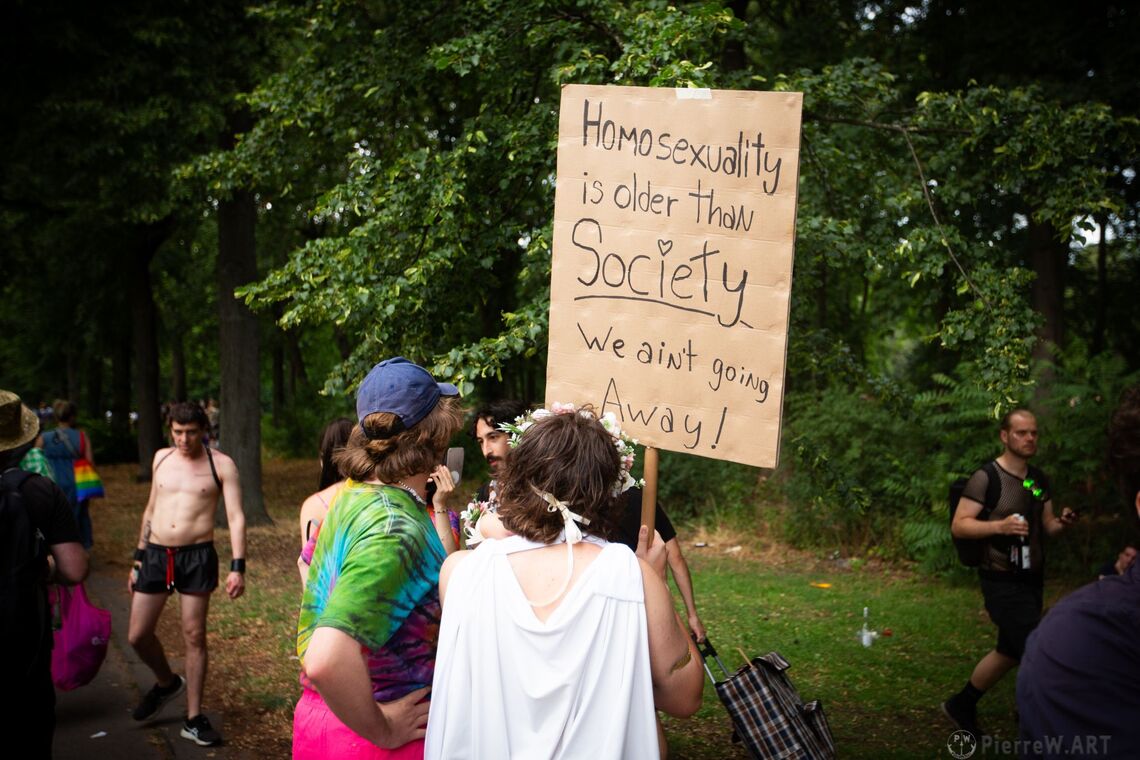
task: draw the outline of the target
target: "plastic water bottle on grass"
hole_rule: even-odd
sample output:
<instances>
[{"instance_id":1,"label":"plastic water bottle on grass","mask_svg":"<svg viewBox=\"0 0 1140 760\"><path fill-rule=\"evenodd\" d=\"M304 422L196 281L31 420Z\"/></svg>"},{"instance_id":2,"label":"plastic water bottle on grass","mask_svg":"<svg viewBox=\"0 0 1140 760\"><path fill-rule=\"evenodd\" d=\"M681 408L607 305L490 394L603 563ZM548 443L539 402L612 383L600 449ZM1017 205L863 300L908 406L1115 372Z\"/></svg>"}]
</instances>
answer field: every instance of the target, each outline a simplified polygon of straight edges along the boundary
<instances>
[{"instance_id":1,"label":"plastic water bottle on grass","mask_svg":"<svg viewBox=\"0 0 1140 760\"><path fill-rule=\"evenodd\" d=\"M864 647L870 647L879 634L870 628L869 619L869 608L864 606L863 613L863 622L861 630L856 634Z\"/></svg>"}]
</instances>

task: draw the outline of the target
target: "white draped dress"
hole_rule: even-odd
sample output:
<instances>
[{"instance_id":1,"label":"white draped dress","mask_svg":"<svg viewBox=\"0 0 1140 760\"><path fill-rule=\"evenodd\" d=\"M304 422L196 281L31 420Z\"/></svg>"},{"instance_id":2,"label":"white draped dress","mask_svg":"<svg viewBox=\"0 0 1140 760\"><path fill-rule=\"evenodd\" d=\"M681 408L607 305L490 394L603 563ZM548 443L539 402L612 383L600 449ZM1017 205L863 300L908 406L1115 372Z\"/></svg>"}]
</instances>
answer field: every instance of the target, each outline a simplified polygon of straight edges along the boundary
<instances>
[{"instance_id":1,"label":"white draped dress","mask_svg":"<svg viewBox=\"0 0 1140 760\"><path fill-rule=\"evenodd\" d=\"M638 561L627 546L584 537L604 548L574 583L546 621L538 620L508 561L508 553L541 547L518 536L485 541L456 567L449 580L441 625L424 757L437 760L484 759L584 758L591 760L659 757L652 689L642 575Z\"/></svg>"}]
</instances>

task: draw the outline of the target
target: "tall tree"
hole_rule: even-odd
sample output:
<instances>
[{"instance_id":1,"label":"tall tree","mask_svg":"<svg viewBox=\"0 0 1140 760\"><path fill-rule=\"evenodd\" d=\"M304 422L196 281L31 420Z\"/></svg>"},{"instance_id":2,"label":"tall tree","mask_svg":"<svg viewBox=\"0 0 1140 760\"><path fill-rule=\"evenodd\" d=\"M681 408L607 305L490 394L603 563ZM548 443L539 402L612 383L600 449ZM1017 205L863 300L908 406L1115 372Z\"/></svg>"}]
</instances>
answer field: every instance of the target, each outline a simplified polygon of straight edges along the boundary
<instances>
[{"instance_id":1,"label":"tall tree","mask_svg":"<svg viewBox=\"0 0 1140 760\"><path fill-rule=\"evenodd\" d=\"M0 222L31 249L39 236L33 223L43 220L63 244L49 250L49 266L88 254L92 236L120 241L120 246L103 248L108 260L84 273L94 288L72 288L66 298L82 302L103 290L131 293L135 318L131 323L136 348L134 396L139 415L141 475L149 478L150 455L161 440L158 430L158 350L149 264L179 221L199 220L210 207L205 194L178 170L197 155L214 150L238 92L248 88L262 61L261 23L250 15L245 3L228 1L204 5L183 0L159 6L137 0L117 4L114 14L84 3L17 4L5 29L5 50L14 84L4 106L14 111L4 119L2 200L9 212ZM256 417L260 395L255 382L230 393L233 410L249 408ZM260 491L259 467L249 466L244 481L249 488ZM258 455L261 447L255 433L234 440ZM139 228L147 230L145 245L137 249L130 243ZM122 329L124 323L110 319L96 328L103 331ZM35 284L32 270L16 275ZM127 335L117 335L118 342L130 342Z\"/></svg>"},{"instance_id":2,"label":"tall tree","mask_svg":"<svg viewBox=\"0 0 1140 760\"><path fill-rule=\"evenodd\" d=\"M259 326L257 318L234 294L236 288L257 280L255 239L256 209L252 193L238 191L218 205L218 293L221 381L221 437L224 447L232 456L241 476L243 508L253 521L268 521L261 490L261 432ZM219 519L224 519L224 509L219 505Z\"/></svg>"}]
</instances>

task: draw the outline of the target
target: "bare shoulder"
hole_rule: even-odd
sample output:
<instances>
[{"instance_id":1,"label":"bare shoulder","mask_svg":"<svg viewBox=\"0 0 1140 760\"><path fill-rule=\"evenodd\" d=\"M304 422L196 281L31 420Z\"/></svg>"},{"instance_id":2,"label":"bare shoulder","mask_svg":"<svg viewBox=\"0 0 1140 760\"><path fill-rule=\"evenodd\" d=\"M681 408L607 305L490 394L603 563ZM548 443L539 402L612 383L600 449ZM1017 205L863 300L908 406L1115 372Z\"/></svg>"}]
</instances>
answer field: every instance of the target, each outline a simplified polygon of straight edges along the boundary
<instances>
[{"instance_id":1,"label":"bare shoulder","mask_svg":"<svg viewBox=\"0 0 1140 760\"><path fill-rule=\"evenodd\" d=\"M471 554L473 550L458 550L448 555L441 567L440 574L441 579L450 574L458 564L459 564Z\"/></svg>"},{"instance_id":2,"label":"bare shoulder","mask_svg":"<svg viewBox=\"0 0 1140 760\"><path fill-rule=\"evenodd\" d=\"M318 495L324 499L325 503L331 505L333 501L336 497L344 483L344 481L339 481L314 494L314 496L318 496Z\"/></svg>"},{"instance_id":3,"label":"bare shoulder","mask_svg":"<svg viewBox=\"0 0 1140 760\"><path fill-rule=\"evenodd\" d=\"M473 550L460 550L450 553L443 563L440 570L440 583L445 584L450 575L460 563L466 559L471 554Z\"/></svg>"},{"instance_id":4,"label":"bare shoulder","mask_svg":"<svg viewBox=\"0 0 1140 760\"><path fill-rule=\"evenodd\" d=\"M458 550L448 555L441 567L439 575L439 586L441 601L445 598L449 579L452 573L458 565L472 553L472 550Z\"/></svg>"},{"instance_id":5,"label":"bare shoulder","mask_svg":"<svg viewBox=\"0 0 1140 760\"><path fill-rule=\"evenodd\" d=\"M301 504L301 519L303 523L311 519L323 520L326 513L332 503L340 484L339 483L309 495Z\"/></svg>"},{"instance_id":6,"label":"bare shoulder","mask_svg":"<svg viewBox=\"0 0 1140 760\"><path fill-rule=\"evenodd\" d=\"M152 459L152 470L164 459L176 450L172 447L157 449Z\"/></svg>"},{"instance_id":7,"label":"bare shoulder","mask_svg":"<svg viewBox=\"0 0 1140 760\"><path fill-rule=\"evenodd\" d=\"M301 505L302 515L306 512L315 510L324 507L326 502L322 500L323 492L318 491L305 498Z\"/></svg>"},{"instance_id":8,"label":"bare shoulder","mask_svg":"<svg viewBox=\"0 0 1140 760\"><path fill-rule=\"evenodd\" d=\"M210 453L215 467L223 477L228 474L236 474L237 470L236 465L231 457L223 451L211 448Z\"/></svg>"}]
</instances>

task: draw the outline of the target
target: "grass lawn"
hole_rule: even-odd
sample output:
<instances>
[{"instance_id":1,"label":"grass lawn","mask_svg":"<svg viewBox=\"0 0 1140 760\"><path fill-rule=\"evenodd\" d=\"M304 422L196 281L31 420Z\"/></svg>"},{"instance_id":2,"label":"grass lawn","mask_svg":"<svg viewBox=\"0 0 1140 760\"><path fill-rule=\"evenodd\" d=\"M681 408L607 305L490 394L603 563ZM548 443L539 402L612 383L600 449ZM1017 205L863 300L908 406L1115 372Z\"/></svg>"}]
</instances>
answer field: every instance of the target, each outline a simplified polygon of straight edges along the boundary
<instances>
[{"instance_id":1,"label":"grass lawn","mask_svg":"<svg viewBox=\"0 0 1140 760\"><path fill-rule=\"evenodd\" d=\"M689 530L678 528L693 575L699 612L724 663L733 671L743 662L738 647L752 657L775 649L793 664L789 673L804 700L822 699L842 758L948 758L946 742L953 729L939 711L939 702L964 683L976 661L991 647L996 633L984 611L976 584L956 584L888 566L823 560L770 543L763 537ZM316 462L267 460L264 469L265 498L274 523L249 529L247 594L236 603L216 594L211 605L209 628L210 664L204 709L224 712L227 743L269 759L290 756L292 708L300 692L293 646L300 585L295 563L298 546L296 516L301 500L316 487ZM125 579L148 489L133 482L134 465L100 467L109 496L91 509L96 533L93 570ZM665 719L672 758L744 758L744 751L730 743L731 725L711 686L707 682L703 706L691 720ZM980 722L1003 739L1016 739L1013 677L1007 677L980 705ZM175 611L170 609L160 623L160 635L172 659L181 660L182 646ZM870 608L872 628L892 631L865 649L856 637L864 606ZM228 534L221 530L216 539L224 568L230 558ZM1047 598L1054 599L1062 593L1057 583L1048 583Z\"/></svg>"}]
</instances>

